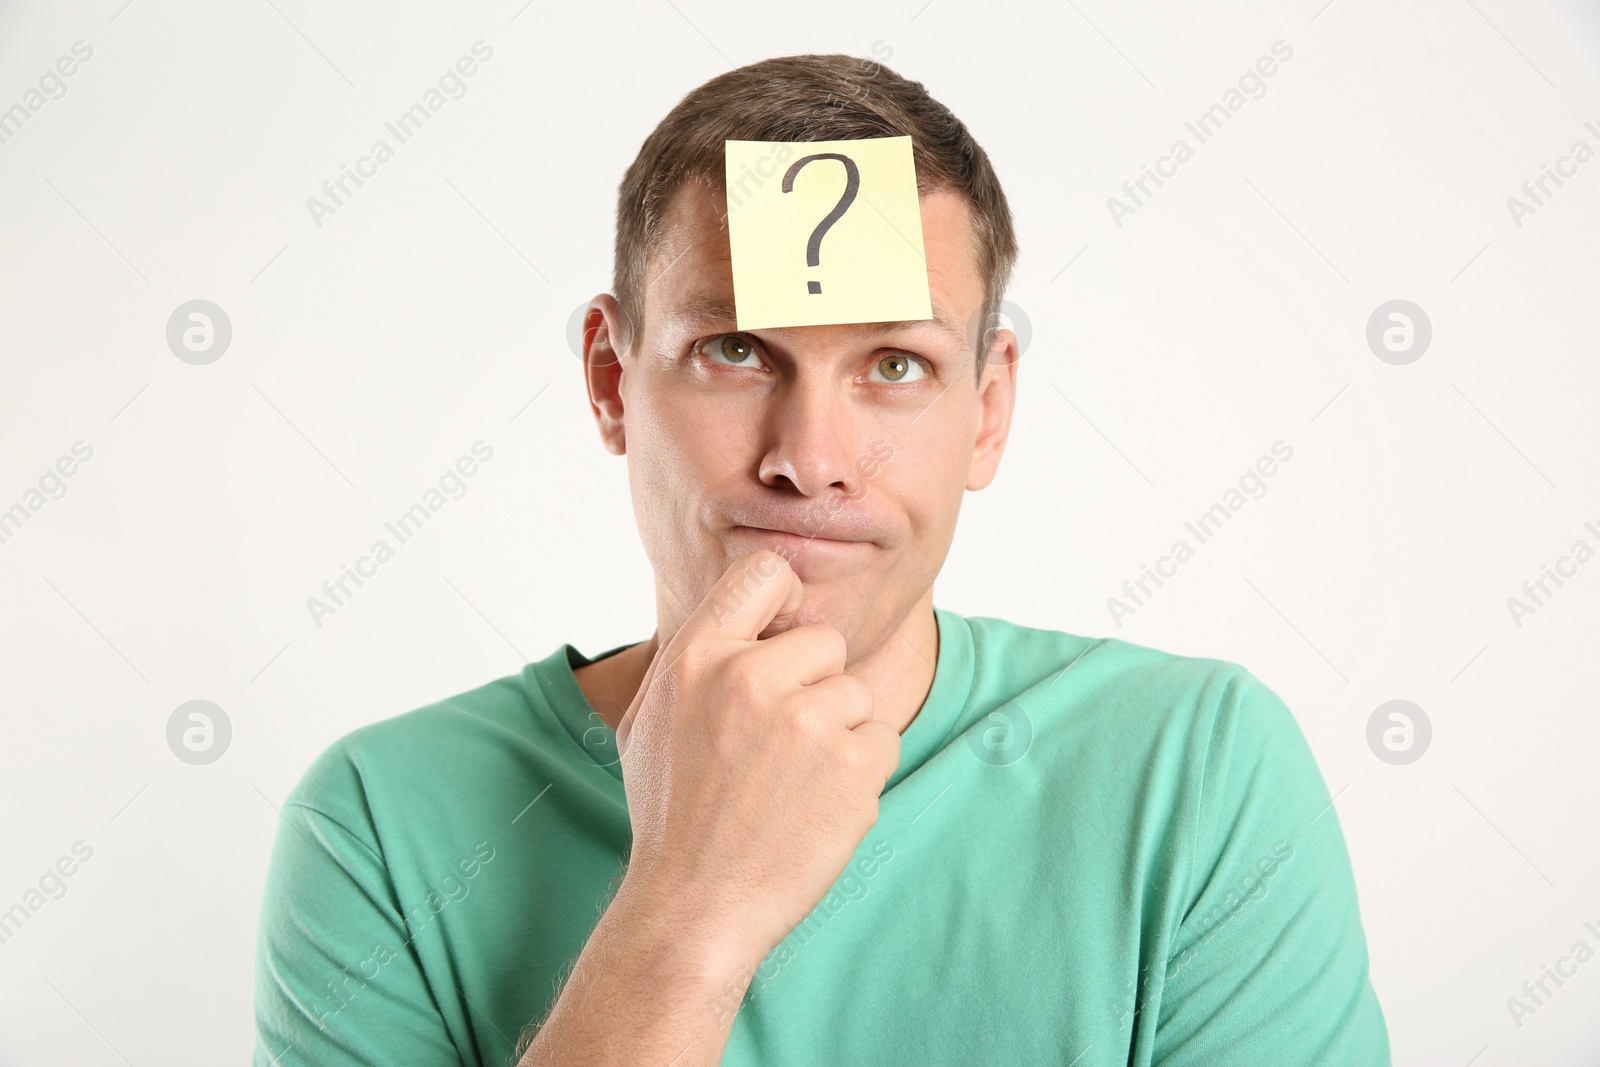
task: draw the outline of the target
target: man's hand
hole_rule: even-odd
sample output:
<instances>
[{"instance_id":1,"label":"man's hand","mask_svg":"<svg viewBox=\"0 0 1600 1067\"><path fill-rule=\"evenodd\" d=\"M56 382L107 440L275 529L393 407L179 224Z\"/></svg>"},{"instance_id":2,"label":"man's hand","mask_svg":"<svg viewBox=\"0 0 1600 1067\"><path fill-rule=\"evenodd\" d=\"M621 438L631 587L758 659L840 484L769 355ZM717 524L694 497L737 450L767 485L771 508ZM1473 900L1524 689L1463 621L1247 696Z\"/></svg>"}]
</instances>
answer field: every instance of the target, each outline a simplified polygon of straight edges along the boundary
<instances>
[{"instance_id":1,"label":"man's hand","mask_svg":"<svg viewBox=\"0 0 1600 1067\"><path fill-rule=\"evenodd\" d=\"M669 642L657 652L616 732L634 840L625 884L640 904L676 918L708 941L716 956L756 963L822 900L878 817L879 794L900 763L900 735L891 725L873 719L873 696L864 682L843 673L847 649L840 631L822 622L791 628L805 589L783 555L762 549L734 562Z\"/></svg>"},{"instance_id":2,"label":"man's hand","mask_svg":"<svg viewBox=\"0 0 1600 1067\"><path fill-rule=\"evenodd\" d=\"M899 763L900 735L891 725L872 719L873 697L864 683L843 673L847 648L839 631L822 623L791 628L804 596L803 585L782 555L763 549L735 561L668 644L658 650L616 732L634 838L628 870L547 1018L530 1032L522 1067L579 1067L671 1062L677 1067L711 1067L720 1061L739 1004L762 958L822 899L878 817L878 796Z\"/></svg>"}]
</instances>

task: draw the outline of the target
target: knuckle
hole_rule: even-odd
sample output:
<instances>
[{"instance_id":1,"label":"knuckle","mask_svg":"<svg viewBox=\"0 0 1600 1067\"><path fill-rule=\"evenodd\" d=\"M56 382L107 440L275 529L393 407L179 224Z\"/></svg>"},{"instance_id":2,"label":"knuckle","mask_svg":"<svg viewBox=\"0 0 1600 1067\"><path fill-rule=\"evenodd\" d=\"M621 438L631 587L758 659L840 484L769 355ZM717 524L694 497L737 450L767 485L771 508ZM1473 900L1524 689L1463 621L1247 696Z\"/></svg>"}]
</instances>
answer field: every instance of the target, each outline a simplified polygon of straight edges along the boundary
<instances>
[{"instance_id":1,"label":"knuckle","mask_svg":"<svg viewBox=\"0 0 1600 1067\"><path fill-rule=\"evenodd\" d=\"M838 684L844 687L844 691L854 699L871 696L871 688L865 681L853 674L843 673L835 676L838 680ZM843 638L841 637L841 649L843 646Z\"/></svg>"},{"instance_id":2,"label":"knuckle","mask_svg":"<svg viewBox=\"0 0 1600 1067\"><path fill-rule=\"evenodd\" d=\"M765 689L763 677L758 664L746 656L734 656L725 663L721 676L721 683L723 691L730 701L738 703L756 703L763 697Z\"/></svg>"},{"instance_id":3,"label":"knuckle","mask_svg":"<svg viewBox=\"0 0 1600 1067\"><path fill-rule=\"evenodd\" d=\"M707 655L703 646L693 643L687 643L682 647L671 651L666 660L659 674L681 680L694 678L703 673Z\"/></svg>"},{"instance_id":4,"label":"knuckle","mask_svg":"<svg viewBox=\"0 0 1600 1067\"><path fill-rule=\"evenodd\" d=\"M838 751L835 758L838 769L851 780L861 777L863 773L869 766L869 760L859 744L846 744Z\"/></svg>"},{"instance_id":5,"label":"knuckle","mask_svg":"<svg viewBox=\"0 0 1600 1067\"><path fill-rule=\"evenodd\" d=\"M825 725L822 714L807 700L795 700L789 704L783 717L790 735L804 744L813 745L821 743L825 735Z\"/></svg>"}]
</instances>

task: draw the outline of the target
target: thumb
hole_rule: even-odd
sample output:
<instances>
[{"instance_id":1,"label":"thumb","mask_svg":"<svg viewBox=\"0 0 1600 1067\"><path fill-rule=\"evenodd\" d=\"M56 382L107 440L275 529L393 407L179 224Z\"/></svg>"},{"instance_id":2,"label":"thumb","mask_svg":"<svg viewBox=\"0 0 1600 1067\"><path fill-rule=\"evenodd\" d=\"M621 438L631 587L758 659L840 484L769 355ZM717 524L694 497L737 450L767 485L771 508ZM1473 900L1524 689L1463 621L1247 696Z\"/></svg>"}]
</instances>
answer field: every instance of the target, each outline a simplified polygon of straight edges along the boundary
<instances>
[{"instance_id":1,"label":"thumb","mask_svg":"<svg viewBox=\"0 0 1600 1067\"><path fill-rule=\"evenodd\" d=\"M625 749L635 717L657 673L673 665L685 649L698 642L719 641L750 643L787 631L800 610L806 590L786 558L772 549L763 549L750 553L731 564L706 596L668 641L659 645L637 691L616 731L619 756Z\"/></svg>"}]
</instances>

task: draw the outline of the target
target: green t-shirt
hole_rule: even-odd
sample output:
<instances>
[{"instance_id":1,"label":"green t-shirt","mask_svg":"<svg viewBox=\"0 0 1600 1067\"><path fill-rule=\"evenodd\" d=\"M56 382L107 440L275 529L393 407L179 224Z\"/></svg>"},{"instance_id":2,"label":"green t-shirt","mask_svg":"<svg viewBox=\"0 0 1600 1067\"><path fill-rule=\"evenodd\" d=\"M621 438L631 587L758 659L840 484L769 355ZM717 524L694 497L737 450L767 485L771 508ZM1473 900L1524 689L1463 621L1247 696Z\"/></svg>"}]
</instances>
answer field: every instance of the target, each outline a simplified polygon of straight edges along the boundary
<instances>
[{"instance_id":1,"label":"green t-shirt","mask_svg":"<svg viewBox=\"0 0 1600 1067\"><path fill-rule=\"evenodd\" d=\"M903 735L901 764L882 794L879 819L828 896L768 956L749 985L721 1063L729 1065L1047 1064L1186 1067L1251 1064L1387 1067L1387 1026L1372 986L1350 862L1328 791L1293 715L1270 689L1238 665L935 609L940 641L931 693ZM632 837L614 734L586 702L572 669L591 661L567 643L540 662L463 694L352 732L319 757L285 803L264 897L256 970L257 1065L506 1065L524 1024L543 1018L607 902Z\"/></svg>"}]
</instances>

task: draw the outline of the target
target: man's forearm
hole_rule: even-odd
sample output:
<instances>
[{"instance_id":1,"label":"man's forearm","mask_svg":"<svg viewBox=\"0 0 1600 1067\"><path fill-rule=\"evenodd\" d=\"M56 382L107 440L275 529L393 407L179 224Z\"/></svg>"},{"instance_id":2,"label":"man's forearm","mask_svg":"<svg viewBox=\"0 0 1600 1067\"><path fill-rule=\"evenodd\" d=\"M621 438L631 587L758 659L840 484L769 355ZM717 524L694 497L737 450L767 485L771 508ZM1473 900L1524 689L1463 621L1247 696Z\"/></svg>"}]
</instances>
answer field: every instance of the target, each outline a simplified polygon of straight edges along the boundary
<instances>
[{"instance_id":1,"label":"man's forearm","mask_svg":"<svg viewBox=\"0 0 1600 1067\"><path fill-rule=\"evenodd\" d=\"M740 960L698 921L674 916L625 880L579 955L563 990L519 1062L517 1067L668 1067L714 1067L719 1063L735 1017L758 961Z\"/></svg>"}]
</instances>

